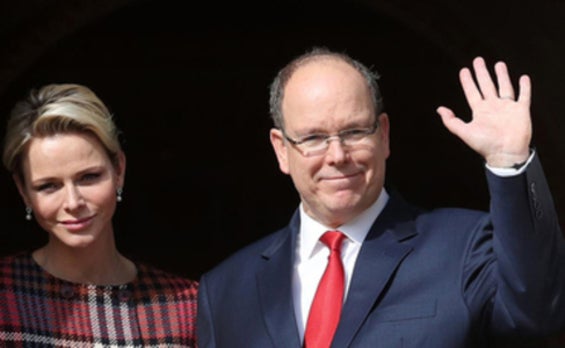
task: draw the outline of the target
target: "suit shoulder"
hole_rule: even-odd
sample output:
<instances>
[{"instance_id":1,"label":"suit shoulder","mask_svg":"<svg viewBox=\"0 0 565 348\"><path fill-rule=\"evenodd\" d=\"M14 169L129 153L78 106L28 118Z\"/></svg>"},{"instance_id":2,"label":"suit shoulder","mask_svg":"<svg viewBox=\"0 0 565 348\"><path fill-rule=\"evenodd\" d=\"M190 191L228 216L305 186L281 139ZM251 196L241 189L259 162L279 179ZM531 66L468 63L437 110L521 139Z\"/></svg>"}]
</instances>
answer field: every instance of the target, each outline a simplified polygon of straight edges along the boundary
<instances>
[{"instance_id":1,"label":"suit shoulder","mask_svg":"<svg viewBox=\"0 0 565 348\"><path fill-rule=\"evenodd\" d=\"M224 274L234 272L238 272L244 269L251 269L261 261L263 253L277 241L282 238L286 238L289 232L288 228L283 228L259 239L251 243L236 251L220 262L220 263L203 275L209 277L215 274Z\"/></svg>"},{"instance_id":2,"label":"suit shoulder","mask_svg":"<svg viewBox=\"0 0 565 348\"><path fill-rule=\"evenodd\" d=\"M415 220L416 228L422 233L444 231L442 234L457 235L469 235L469 231L474 230L480 230L489 229L487 226L491 225L491 220L490 216L487 212L478 210L455 207L446 207L435 209L420 213Z\"/></svg>"},{"instance_id":3,"label":"suit shoulder","mask_svg":"<svg viewBox=\"0 0 565 348\"><path fill-rule=\"evenodd\" d=\"M418 218L425 219L445 221L450 222L448 221L476 220L485 217L487 214L487 212L478 210L458 207L442 207L430 210L420 214Z\"/></svg>"}]
</instances>

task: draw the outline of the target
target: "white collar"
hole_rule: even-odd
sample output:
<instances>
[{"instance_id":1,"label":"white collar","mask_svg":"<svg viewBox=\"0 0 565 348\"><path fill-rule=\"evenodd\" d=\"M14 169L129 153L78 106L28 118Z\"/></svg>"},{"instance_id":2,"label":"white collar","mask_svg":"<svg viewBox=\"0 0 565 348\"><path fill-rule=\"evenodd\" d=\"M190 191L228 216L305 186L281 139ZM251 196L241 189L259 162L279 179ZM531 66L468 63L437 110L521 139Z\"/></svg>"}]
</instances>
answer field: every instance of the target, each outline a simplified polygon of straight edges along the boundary
<instances>
[{"instance_id":1,"label":"white collar","mask_svg":"<svg viewBox=\"0 0 565 348\"><path fill-rule=\"evenodd\" d=\"M345 234L350 241L361 244L364 240L376 218L379 216L388 201L389 195L383 187L377 200L368 208L352 220L338 227L337 229ZM299 207L300 213L300 229L298 238L300 258L304 260L310 258L314 252L320 237L328 230L337 230L334 228L330 228L313 219L305 212L302 202Z\"/></svg>"}]
</instances>

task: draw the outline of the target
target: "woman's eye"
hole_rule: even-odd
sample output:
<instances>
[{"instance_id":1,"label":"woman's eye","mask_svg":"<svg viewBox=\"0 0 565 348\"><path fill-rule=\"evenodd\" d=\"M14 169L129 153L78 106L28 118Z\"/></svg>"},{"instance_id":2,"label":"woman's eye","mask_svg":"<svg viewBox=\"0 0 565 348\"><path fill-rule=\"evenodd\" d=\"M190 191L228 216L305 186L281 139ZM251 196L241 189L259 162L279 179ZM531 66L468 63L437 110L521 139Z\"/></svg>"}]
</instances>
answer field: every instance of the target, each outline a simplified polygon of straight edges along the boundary
<instances>
[{"instance_id":1,"label":"woman's eye","mask_svg":"<svg viewBox=\"0 0 565 348\"><path fill-rule=\"evenodd\" d=\"M88 174L84 174L81 178L81 181L86 182L92 182L97 180L101 175L100 173L86 173Z\"/></svg>"},{"instance_id":2,"label":"woman's eye","mask_svg":"<svg viewBox=\"0 0 565 348\"><path fill-rule=\"evenodd\" d=\"M56 190L57 188L57 186L55 184L51 183L43 183L45 184L41 184L35 187L35 190L41 192L52 192Z\"/></svg>"}]
</instances>

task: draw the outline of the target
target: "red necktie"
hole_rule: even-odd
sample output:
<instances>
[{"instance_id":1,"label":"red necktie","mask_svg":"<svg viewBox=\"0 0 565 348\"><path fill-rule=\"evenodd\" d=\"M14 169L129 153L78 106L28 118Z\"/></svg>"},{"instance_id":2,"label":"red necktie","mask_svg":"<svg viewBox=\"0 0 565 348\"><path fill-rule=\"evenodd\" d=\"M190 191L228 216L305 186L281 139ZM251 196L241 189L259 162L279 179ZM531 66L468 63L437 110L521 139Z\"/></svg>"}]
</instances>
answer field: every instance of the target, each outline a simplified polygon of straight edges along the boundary
<instances>
[{"instance_id":1,"label":"red necktie","mask_svg":"<svg viewBox=\"0 0 565 348\"><path fill-rule=\"evenodd\" d=\"M340 231L328 231L319 239L330 248L330 252L328 264L326 269L319 284L313 301L310 310L305 331L304 348L323 348L330 347L336 329L339 321L343 301L344 287L344 272L340 254L341 244L345 237Z\"/></svg>"}]
</instances>

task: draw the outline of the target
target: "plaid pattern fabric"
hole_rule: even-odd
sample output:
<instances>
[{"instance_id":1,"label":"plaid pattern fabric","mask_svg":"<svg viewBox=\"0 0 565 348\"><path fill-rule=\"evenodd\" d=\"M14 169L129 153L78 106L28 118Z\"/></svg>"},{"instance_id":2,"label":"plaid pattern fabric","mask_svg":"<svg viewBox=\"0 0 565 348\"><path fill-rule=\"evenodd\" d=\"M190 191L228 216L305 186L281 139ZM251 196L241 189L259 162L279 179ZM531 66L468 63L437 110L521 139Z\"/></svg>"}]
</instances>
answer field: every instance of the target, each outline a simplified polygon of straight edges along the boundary
<instances>
[{"instance_id":1,"label":"plaid pattern fabric","mask_svg":"<svg viewBox=\"0 0 565 348\"><path fill-rule=\"evenodd\" d=\"M46 272L26 253L0 259L0 347L197 347L195 334L197 282L176 276L142 264L137 264L138 276L132 283L116 286L102 286L78 284L57 279Z\"/></svg>"}]
</instances>

